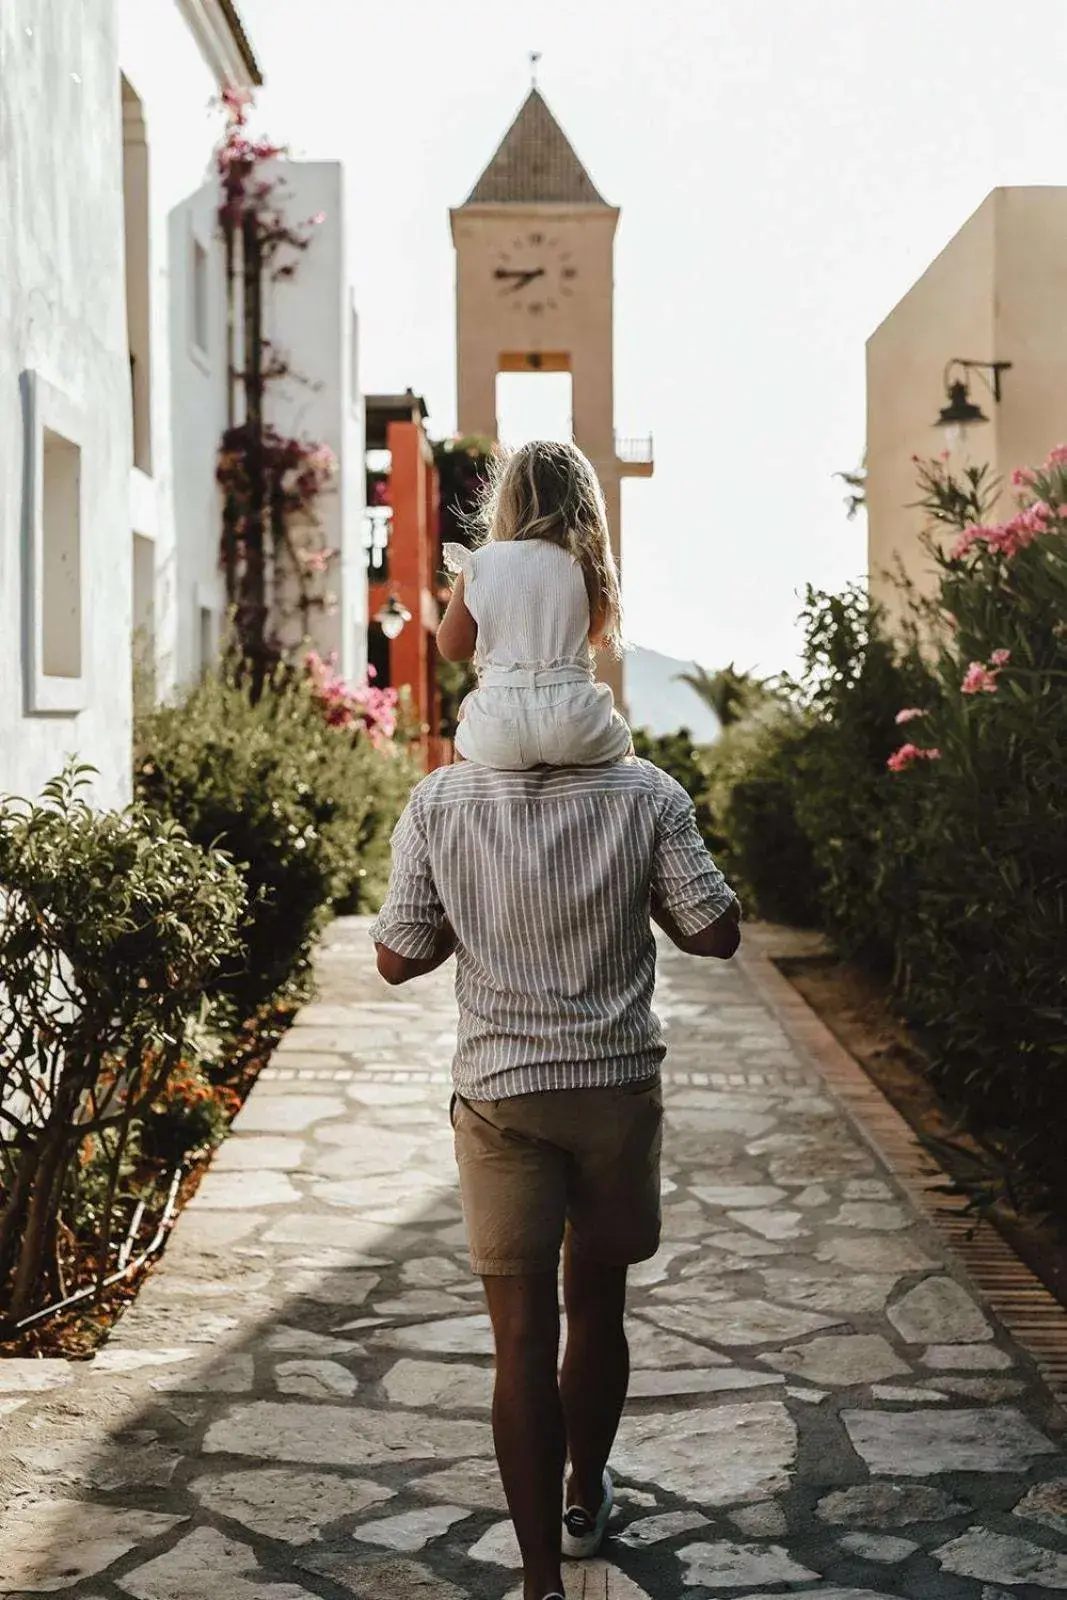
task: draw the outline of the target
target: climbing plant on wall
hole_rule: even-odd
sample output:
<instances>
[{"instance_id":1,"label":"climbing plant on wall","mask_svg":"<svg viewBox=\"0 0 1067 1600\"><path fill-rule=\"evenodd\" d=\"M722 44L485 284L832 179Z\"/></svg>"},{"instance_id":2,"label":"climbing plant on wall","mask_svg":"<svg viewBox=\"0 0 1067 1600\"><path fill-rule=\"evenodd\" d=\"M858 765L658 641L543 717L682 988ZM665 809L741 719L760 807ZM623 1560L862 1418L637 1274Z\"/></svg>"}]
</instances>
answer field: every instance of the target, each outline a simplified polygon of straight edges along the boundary
<instances>
[{"instance_id":1,"label":"climbing plant on wall","mask_svg":"<svg viewBox=\"0 0 1067 1600\"><path fill-rule=\"evenodd\" d=\"M315 507L335 478L338 462L326 444L282 433L268 417L271 386L305 382L265 332L264 306L266 285L293 277L323 215L292 224L286 214L287 187L282 166L286 149L248 131L251 98L231 89L223 97L227 128L215 156L220 189L218 220L225 247L230 391L228 425L220 444L216 475L223 497L220 559L233 621L234 645L248 667L253 693L258 694L285 646L307 638L312 612L335 605L327 580L338 553L327 546Z\"/></svg>"}]
</instances>

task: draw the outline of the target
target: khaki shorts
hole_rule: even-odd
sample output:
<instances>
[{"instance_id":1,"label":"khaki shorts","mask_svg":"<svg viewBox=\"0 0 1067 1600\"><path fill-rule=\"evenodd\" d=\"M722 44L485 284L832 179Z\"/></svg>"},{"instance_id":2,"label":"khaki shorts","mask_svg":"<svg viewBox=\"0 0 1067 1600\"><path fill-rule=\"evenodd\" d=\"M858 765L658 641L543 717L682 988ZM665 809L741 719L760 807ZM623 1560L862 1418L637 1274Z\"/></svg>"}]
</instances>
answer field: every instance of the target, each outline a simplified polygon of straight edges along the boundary
<instances>
[{"instance_id":1,"label":"khaki shorts","mask_svg":"<svg viewBox=\"0 0 1067 1600\"><path fill-rule=\"evenodd\" d=\"M546 1091L494 1101L467 1101L456 1094L452 1103L452 1118L472 1270L480 1276L523 1275L557 1271L565 1230L569 1225L572 1249L591 1262L626 1266L652 1257L658 1249L660 1229L660 1156L663 1112L660 1082L657 1076L616 1087Z\"/></svg>"}]
</instances>

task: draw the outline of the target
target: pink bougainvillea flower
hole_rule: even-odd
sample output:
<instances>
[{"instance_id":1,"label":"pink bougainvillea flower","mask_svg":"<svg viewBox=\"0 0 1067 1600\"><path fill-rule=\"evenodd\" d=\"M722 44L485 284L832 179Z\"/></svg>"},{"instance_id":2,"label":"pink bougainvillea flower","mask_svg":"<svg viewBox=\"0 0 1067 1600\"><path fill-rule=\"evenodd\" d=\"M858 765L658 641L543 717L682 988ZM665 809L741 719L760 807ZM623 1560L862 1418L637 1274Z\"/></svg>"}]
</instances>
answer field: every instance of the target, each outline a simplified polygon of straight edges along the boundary
<instances>
[{"instance_id":1,"label":"pink bougainvillea flower","mask_svg":"<svg viewBox=\"0 0 1067 1600\"><path fill-rule=\"evenodd\" d=\"M961 692L970 695L982 693L997 693L997 670L991 671L980 662L971 662L961 684Z\"/></svg>"},{"instance_id":2,"label":"pink bougainvillea flower","mask_svg":"<svg viewBox=\"0 0 1067 1600\"><path fill-rule=\"evenodd\" d=\"M903 725L920 718L924 717L926 713L924 709L916 707L912 707L903 709L896 714L895 721L897 725Z\"/></svg>"},{"instance_id":3,"label":"pink bougainvillea flower","mask_svg":"<svg viewBox=\"0 0 1067 1600\"><path fill-rule=\"evenodd\" d=\"M1005 667L1010 663L1012 652L1008 649L1003 648L993 651L990 659L992 666L998 669Z\"/></svg>"},{"instance_id":4,"label":"pink bougainvillea flower","mask_svg":"<svg viewBox=\"0 0 1067 1600\"><path fill-rule=\"evenodd\" d=\"M326 212L320 211L312 215L308 220L308 225L314 227L319 227L326 221Z\"/></svg>"}]
</instances>

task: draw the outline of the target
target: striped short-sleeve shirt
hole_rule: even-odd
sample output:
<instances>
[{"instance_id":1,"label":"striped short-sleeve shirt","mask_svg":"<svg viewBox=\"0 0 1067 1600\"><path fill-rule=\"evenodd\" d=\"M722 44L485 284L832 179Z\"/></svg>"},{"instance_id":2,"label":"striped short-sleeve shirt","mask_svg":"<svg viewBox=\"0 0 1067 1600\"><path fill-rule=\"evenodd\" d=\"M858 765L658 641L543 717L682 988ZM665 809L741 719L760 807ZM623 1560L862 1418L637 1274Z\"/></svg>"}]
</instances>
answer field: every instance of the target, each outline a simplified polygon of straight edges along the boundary
<instances>
[{"instance_id":1,"label":"striped short-sleeve shirt","mask_svg":"<svg viewBox=\"0 0 1067 1600\"><path fill-rule=\"evenodd\" d=\"M430 957L445 926L455 931L459 1028L453 1075L456 1090L470 1099L497 1099L550 1089L607 1086L654 1075L666 1049L652 1008L656 950L649 916L653 905L667 912L684 935L698 933L730 908L734 896L699 835L692 803L680 785L652 764L632 757L608 767L501 772L467 762L437 770L417 786L394 832L392 877L387 898L370 932L373 940L412 960Z\"/></svg>"}]
</instances>

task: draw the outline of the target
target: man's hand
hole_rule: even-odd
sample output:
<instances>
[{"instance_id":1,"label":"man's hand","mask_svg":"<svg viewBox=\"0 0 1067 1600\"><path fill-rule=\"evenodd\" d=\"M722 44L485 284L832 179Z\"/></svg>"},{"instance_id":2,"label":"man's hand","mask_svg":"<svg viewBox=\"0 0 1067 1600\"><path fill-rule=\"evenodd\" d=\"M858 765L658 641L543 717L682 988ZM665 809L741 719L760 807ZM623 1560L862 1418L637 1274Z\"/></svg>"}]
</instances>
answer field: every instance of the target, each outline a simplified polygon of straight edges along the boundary
<instances>
[{"instance_id":1,"label":"man's hand","mask_svg":"<svg viewBox=\"0 0 1067 1600\"><path fill-rule=\"evenodd\" d=\"M727 910L707 927L692 935L683 934L669 914L654 905L652 909L653 920L659 925L675 945L685 953L700 957L727 959L733 956L740 944L740 906L736 898Z\"/></svg>"},{"instance_id":2,"label":"man's hand","mask_svg":"<svg viewBox=\"0 0 1067 1600\"><path fill-rule=\"evenodd\" d=\"M454 953L456 946L456 936L448 925L440 931L434 953L426 958L411 958L400 955L382 944L376 944L378 972L389 985L396 986L433 971L443 964Z\"/></svg>"}]
</instances>

